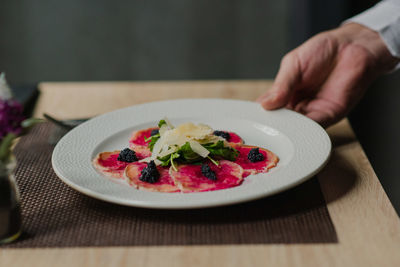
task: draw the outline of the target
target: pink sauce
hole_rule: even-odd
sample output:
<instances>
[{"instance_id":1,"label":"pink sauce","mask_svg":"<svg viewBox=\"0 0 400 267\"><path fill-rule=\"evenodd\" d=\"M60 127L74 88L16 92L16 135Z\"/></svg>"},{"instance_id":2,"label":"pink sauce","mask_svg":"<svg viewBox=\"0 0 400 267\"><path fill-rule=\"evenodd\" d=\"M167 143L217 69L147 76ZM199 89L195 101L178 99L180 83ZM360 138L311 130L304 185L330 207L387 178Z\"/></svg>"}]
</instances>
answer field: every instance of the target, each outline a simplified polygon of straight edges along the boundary
<instances>
[{"instance_id":1,"label":"pink sauce","mask_svg":"<svg viewBox=\"0 0 400 267\"><path fill-rule=\"evenodd\" d=\"M244 173L243 176L246 177L251 174L261 172L265 172L267 167L269 163L269 159L267 155L266 151L261 148L259 149L260 153L264 155L264 160L262 161L252 163L247 157L250 150L255 147L235 146L235 149L239 151L239 155L237 159L234 162L238 164L244 169Z\"/></svg>"},{"instance_id":2,"label":"pink sauce","mask_svg":"<svg viewBox=\"0 0 400 267\"><path fill-rule=\"evenodd\" d=\"M235 133L233 132L228 132L230 136L229 142L232 143L238 144L242 144L243 142L242 138Z\"/></svg>"},{"instance_id":3,"label":"pink sauce","mask_svg":"<svg viewBox=\"0 0 400 267\"><path fill-rule=\"evenodd\" d=\"M226 163L222 162L219 166L217 166L211 163L208 163L211 169L215 172L217 179L216 181L211 180L206 177L202 174L200 165L184 165L179 168L179 172L174 174L175 180L182 185L184 192L193 192L195 191L200 192L217 190L224 189L232 187L239 185L242 181L241 169L237 167L231 163Z\"/></svg>"},{"instance_id":4,"label":"pink sauce","mask_svg":"<svg viewBox=\"0 0 400 267\"><path fill-rule=\"evenodd\" d=\"M130 144L132 145L147 146L149 142L150 141L146 142L145 139L151 136L151 131L159 128L157 127L153 127L155 128L150 128L142 130L137 131L132 133L131 139L129 141Z\"/></svg>"}]
</instances>

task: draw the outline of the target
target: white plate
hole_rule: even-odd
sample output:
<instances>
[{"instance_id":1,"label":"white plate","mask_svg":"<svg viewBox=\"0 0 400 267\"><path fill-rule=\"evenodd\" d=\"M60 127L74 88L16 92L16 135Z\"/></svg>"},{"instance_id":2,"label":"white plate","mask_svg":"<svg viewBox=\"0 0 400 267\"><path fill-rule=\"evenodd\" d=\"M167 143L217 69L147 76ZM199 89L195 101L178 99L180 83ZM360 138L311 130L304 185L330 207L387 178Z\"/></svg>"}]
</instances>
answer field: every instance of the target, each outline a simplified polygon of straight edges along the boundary
<instances>
[{"instance_id":1,"label":"white plate","mask_svg":"<svg viewBox=\"0 0 400 267\"><path fill-rule=\"evenodd\" d=\"M260 105L253 102L215 99L187 99L179 100L156 102L129 107L108 113L94 118L75 128L62 138L55 148L52 157L52 165L57 175L67 184L76 190L89 196L106 201L123 205L152 208L175 209L198 208L226 205L248 201L268 196L286 190L303 182L318 172L328 160L331 149L331 142L325 130L313 121L299 114L289 110L265 111ZM268 149L277 154L280 159L278 165L267 173L248 176L240 186L223 190L197 193L160 193L137 190L122 183L115 182L102 175L93 167L91 163L96 154L103 151L111 151L127 147L131 131L150 127L156 125L159 120L166 116L176 125L185 122L205 123L216 129L236 132L243 138L246 144L260 146Z\"/></svg>"}]
</instances>

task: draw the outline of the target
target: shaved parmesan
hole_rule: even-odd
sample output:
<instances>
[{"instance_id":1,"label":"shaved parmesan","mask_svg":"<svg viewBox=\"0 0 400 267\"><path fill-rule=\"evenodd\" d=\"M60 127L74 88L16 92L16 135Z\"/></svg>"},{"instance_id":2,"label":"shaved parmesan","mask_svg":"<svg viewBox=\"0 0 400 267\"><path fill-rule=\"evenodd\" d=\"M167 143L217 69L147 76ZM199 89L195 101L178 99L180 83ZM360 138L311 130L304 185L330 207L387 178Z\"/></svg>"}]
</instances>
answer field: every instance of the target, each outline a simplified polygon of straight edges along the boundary
<instances>
[{"instance_id":1,"label":"shaved parmesan","mask_svg":"<svg viewBox=\"0 0 400 267\"><path fill-rule=\"evenodd\" d=\"M165 150L164 150L160 153L159 153L158 157L161 158L170 154L174 153L177 149L177 147L175 146L171 146L173 147L168 148Z\"/></svg>"},{"instance_id":2,"label":"shaved parmesan","mask_svg":"<svg viewBox=\"0 0 400 267\"><path fill-rule=\"evenodd\" d=\"M212 134L213 133L213 129L206 125L202 124L196 125L192 123L186 123L180 125L176 128L173 130L177 133L176 134L185 136L191 139L202 139Z\"/></svg>"},{"instance_id":3,"label":"shaved parmesan","mask_svg":"<svg viewBox=\"0 0 400 267\"><path fill-rule=\"evenodd\" d=\"M197 141L191 140L189 143L193 151L199 155L204 158L206 158L210 152L200 144Z\"/></svg>"},{"instance_id":4,"label":"shaved parmesan","mask_svg":"<svg viewBox=\"0 0 400 267\"><path fill-rule=\"evenodd\" d=\"M205 124L200 124L196 125L192 123L186 123L182 124L175 128L171 128L170 122L165 118L167 124L162 125L160 129L159 128L160 137L154 145L151 158L154 160L158 158L164 157L178 150L179 147L183 145L188 141L193 151L202 157L208 157L209 151L202 146L201 143L213 143L223 139L217 136L213 135L213 129Z\"/></svg>"},{"instance_id":5,"label":"shaved parmesan","mask_svg":"<svg viewBox=\"0 0 400 267\"><path fill-rule=\"evenodd\" d=\"M224 141L225 144L226 142L227 141L223 138L219 136L211 135L210 136L206 136L206 137L202 139L198 139L197 141L201 144L213 143L217 143L219 141Z\"/></svg>"},{"instance_id":6,"label":"shaved parmesan","mask_svg":"<svg viewBox=\"0 0 400 267\"><path fill-rule=\"evenodd\" d=\"M160 136L164 135L167 130L168 132L168 126L165 124L163 124L159 130L159 132Z\"/></svg>"},{"instance_id":7,"label":"shaved parmesan","mask_svg":"<svg viewBox=\"0 0 400 267\"><path fill-rule=\"evenodd\" d=\"M163 136L162 135L154 145L152 153L152 158L155 159L156 159L162 148L166 142L165 143L166 139L166 135Z\"/></svg>"},{"instance_id":8,"label":"shaved parmesan","mask_svg":"<svg viewBox=\"0 0 400 267\"><path fill-rule=\"evenodd\" d=\"M172 129L174 129L174 127L167 117L164 117L164 120L169 128Z\"/></svg>"}]
</instances>

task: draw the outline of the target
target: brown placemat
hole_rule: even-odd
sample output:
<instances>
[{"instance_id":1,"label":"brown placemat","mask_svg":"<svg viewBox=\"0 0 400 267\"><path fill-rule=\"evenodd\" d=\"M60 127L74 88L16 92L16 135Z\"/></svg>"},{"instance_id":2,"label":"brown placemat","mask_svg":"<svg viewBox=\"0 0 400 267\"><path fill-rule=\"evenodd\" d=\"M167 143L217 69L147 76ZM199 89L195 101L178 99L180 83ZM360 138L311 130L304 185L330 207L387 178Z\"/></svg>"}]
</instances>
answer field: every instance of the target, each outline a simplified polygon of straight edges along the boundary
<instances>
[{"instance_id":1,"label":"brown placemat","mask_svg":"<svg viewBox=\"0 0 400 267\"><path fill-rule=\"evenodd\" d=\"M173 245L234 244L306 243L337 243L337 236L319 186L318 180L314 178L298 187L275 196L243 204L225 207L193 210L161 210L126 207L100 201L86 196L73 190L61 181L54 173L51 166L51 155L54 147L47 142L53 126L46 123L39 126L22 138L14 150L19 164L16 171L16 178L21 192L23 227L24 233L17 242L2 247L26 248L33 247L116 246Z\"/></svg>"}]
</instances>

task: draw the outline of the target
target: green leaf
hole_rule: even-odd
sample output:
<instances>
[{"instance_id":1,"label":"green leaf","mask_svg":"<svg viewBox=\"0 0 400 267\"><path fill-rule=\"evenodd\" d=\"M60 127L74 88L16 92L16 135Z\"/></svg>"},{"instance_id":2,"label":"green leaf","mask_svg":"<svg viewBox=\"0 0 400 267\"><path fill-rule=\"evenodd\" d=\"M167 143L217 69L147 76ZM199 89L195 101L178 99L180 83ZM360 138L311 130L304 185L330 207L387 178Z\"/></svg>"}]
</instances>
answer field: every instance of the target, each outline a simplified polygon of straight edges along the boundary
<instances>
[{"instance_id":1,"label":"green leaf","mask_svg":"<svg viewBox=\"0 0 400 267\"><path fill-rule=\"evenodd\" d=\"M11 148L13 141L17 136L16 135L12 133L9 133L1 140L0 145L0 161L6 162L9 157L11 153Z\"/></svg>"},{"instance_id":2,"label":"green leaf","mask_svg":"<svg viewBox=\"0 0 400 267\"><path fill-rule=\"evenodd\" d=\"M220 163L209 156L206 157L214 164L218 166L219 164Z\"/></svg>"},{"instance_id":3,"label":"green leaf","mask_svg":"<svg viewBox=\"0 0 400 267\"><path fill-rule=\"evenodd\" d=\"M216 143L211 143L202 145L209 151L211 156L215 156L219 157L232 161L236 160L236 159L239 154L237 150L231 147L227 146L225 146L223 141L219 141Z\"/></svg>"},{"instance_id":4,"label":"green leaf","mask_svg":"<svg viewBox=\"0 0 400 267\"><path fill-rule=\"evenodd\" d=\"M187 142L179 148L177 152L179 153L181 157L180 159L185 163L189 163L201 160L202 158L202 157L193 151L191 147L189 142Z\"/></svg>"},{"instance_id":5,"label":"green leaf","mask_svg":"<svg viewBox=\"0 0 400 267\"><path fill-rule=\"evenodd\" d=\"M159 138L160 136L160 134L155 134L155 135L147 137L148 138L144 137L144 141L147 142L151 140L153 139L151 138Z\"/></svg>"},{"instance_id":6,"label":"green leaf","mask_svg":"<svg viewBox=\"0 0 400 267\"><path fill-rule=\"evenodd\" d=\"M163 161L160 165L164 167L166 167L170 165L171 162L169 157L167 161Z\"/></svg>"},{"instance_id":7,"label":"green leaf","mask_svg":"<svg viewBox=\"0 0 400 267\"><path fill-rule=\"evenodd\" d=\"M171 165L175 172L176 170L177 172L177 169L174 163L174 159L177 158L178 158L181 156L177 153L172 153L170 157L170 161Z\"/></svg>"},{"instance_id":8,"label":"green leaf","mask_svg":"<svg viewBox=\"0 0 400 267\"><path fill-rule=\"evenodd\" d=\"M29 128L39 123L41 123L45 121L44 119L36 118L28 118L21 122L21 126L24 128Z\"/></svg>"},{"instance_id":9,"label":"green leaf","mask_svg":"<svg viewBox=\"0 0 400 267\"><path fill-rule=\"evenodd\" d=\"M156 134L147 138L145 138L145 142L148 142L150 140L149 144L148 145L148 146L150 150L151 151L152 151L155 144L158 140L160 138L160 134L158 134L160 133ZM158 124L158 126L160 129L162 125L167 124L165 120L160 120Z\"/></svg>"},{"instance_id":10,"label":"green leaf","mask_svg":"<svg viewBox=\"0 0 400 267\"><path fill-rule=\"evenodd\" d=\"M157 157L161 162L161 166L169 166L171 165L174 170L177 170L174 161L178 161L179 163L190 164L196 164L205 160L205 159L192 150L189 142L187 142L180 147L179 147L177 151L163 157ZM211 152L207 158L212 162L217 165L220 163L214 158L221 158L233 161L236 159L239 154L238 151L231 147L225 145L224 141L219 141L216 143L210 143L201 145ZM148 146L152 152L154 145L160 137L159 135L154 135L147 140L151 140Z\"/></svg>"},{"instance_id":11,"label":"green leaf","mask_svg":"<svg viewBox=\"0 0 400 267\"><path fill-rule=\"evenodd\" d=\"M180 157L179 153L175 152L160 158L159 156L158 158L162 163L161 162L161 166L169 166L171 163L171 165L175 171L177 170L174 164L174 159L176 159Z\"/></svg>"},{"instance_id":12,"label":"green leaf","mask_svg":"<svg viewBox=\"0 0 400 267\"><path fill-rule=\"evenodd\" d=\"M153 152L153 148L156 142L157 142L160 137L159 135L156 135L152 136L150 140L151 140L148 145L149 148L151 152L152 150Z\"/></svg>"},{"instance_id":13,"label":"green leaf","mask_svg":"<svg viewBox=\"0 0 400 267\"><path fill-rule=\"evenodd\" d=\"M172 155L166 155L166 156L159 158L161 157L157 157L157 159L161 161L163 163L160 165L164 166L168 166L170 164L171 156Z\"/></svg>"},{"instance_id":14,"label":"green leaf","mask_svg":"<svg viewBox=\"0 0 400 267\"><path fill-rule=\"evenodd\" d=\"M161 126L165 124L166 125L167 125L166 121L163 119L159 121L158 126L160 129L161 127Z\"/></svg>"}]
</instances>

